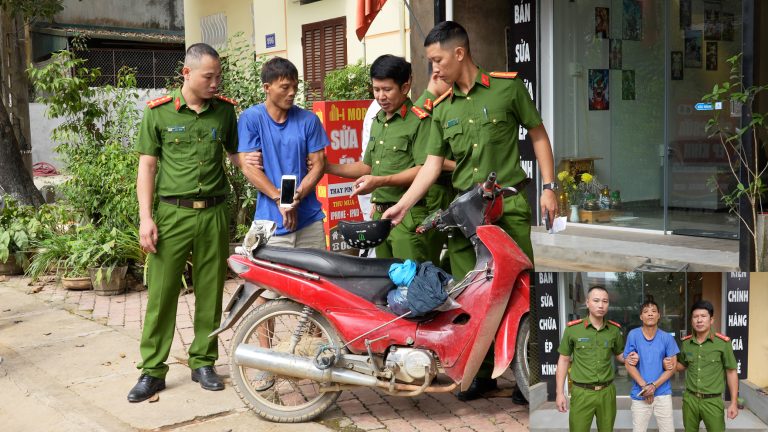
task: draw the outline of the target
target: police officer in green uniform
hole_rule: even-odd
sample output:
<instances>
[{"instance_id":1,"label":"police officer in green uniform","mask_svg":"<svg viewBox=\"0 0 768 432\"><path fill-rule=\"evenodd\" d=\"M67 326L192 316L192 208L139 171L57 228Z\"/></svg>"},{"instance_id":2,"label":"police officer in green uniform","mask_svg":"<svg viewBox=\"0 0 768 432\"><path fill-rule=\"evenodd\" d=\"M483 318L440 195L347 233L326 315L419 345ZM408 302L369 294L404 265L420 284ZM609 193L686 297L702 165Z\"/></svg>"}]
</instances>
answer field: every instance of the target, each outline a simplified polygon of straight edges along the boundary
<instances>
[{"instance_id":1,"label":"police officer in green uniform","mask_svg":"<svg viewBox=\"0 0 768 432\"><path fill-rule=\"evenodd\" d=\"M425 40L426 53L439 77L453 87L434 102L427 159L412 185L398 203L385 212L383 216L397 223L403 220L409 208L421 199L440 175L444 158L451 155L457 164L451 179L455 190L466 190L486 180L490 172L497 172L497 182L504 186L514 186L527 176L520 165L518 144L519 126L527 128L532 140L544 184L540 202L542 213L548 212L553 220L557 210L554 177L554 165L551 145L545 128L527 89L515 72L487 73L474 63L471 56L468 36L463 26L448 20L435 26ZM533 252L530 237L531 212L524 193L504 199L504 213L497 224L512 237L525 254L533 261ZM452 275L457 279L463 278L475 265L474 245L463 236L458 234L449 238L448 247ZM458 394L461 400L473 399L496 388L496 381L492 378L493 358L490 352L467 391Z\"/></svg>"},{"instance_id":2,"label":"police officer in green uniform","mask_svg":"<svg viewBox=\"0 0 768 432\"><path fill-rule=\"evenodd\" d=\"M452 172L455 168L455 162L450 154L443 160L443 169L435 182L429 189L425 197L428 214L432 214L440 210L446 209L455 197L456 192L452 184ZM439 78L437 72L432 72L426 89L414 104L416 106L431 114L433 110L435 100L441 95L448 91L450 87L447 83ZM433 230L424 234L431 237L430 242L441 247L431 249L430 260L444 270L451 273L449 254L444 254L441 258L442 246L448 244L448 233Z\"/></svg>"},{"instance_id":3,"label":"police officer in green uniform","mask_svg":"<svg viewBox=\"0 0 768 432\"><path fill-rule=\"evenodd\" d=\"M430 119L427 111L414 105L407 95L410 90L411 66L404 58L391 55L382 55L372 63L370 73L375 97L382 108L372 124L370 138L363 160L350 164L326 164L326 173L348 178L355 178L353 195L372 193L371 202L374 208L373 220L379 220L385 210L398 201L417 174L426 157L426 142L429 132ZM394 257L419 261L427 261L439 256L440 247L435 238L418 234L414 231L428 214L426 200L421 200L407 214L403 222L394 228L384 242L376 248L376 256L380 258Z\"/></svg>"},{"instance_id":4,"label":"police officer in green uniform","mask_svg":"<svg viewBox=\"0 0 768 432\"><path fill-rule=\"evenodd\" d=\"M686 371L685 390L683 397L683 423L686 432L698 431L702 420L708 432L725 431L724 406L722 396L725 389L724 375L727 382L731 398L727 411L728 419L734 419L738 414L738 383L737 364L729 337L712 331L714 308L709 301L703 300L695 303L691 309L691 322L694 332L682 339L680 351L677 357L677 370ZM664 365L668 370L673 366L669 360Z\"/></svg>"},{"instance_id":5,"label":"police officer in green uniform","mask_svg":"<svg viewBox=\"0 0 768 432\"><path fill-rule=\"evenodd\" d=\"M620 325L605 318L609 307L609 295L603 286L593 286L588 291L586 304L589 314L587 318L568 322L558 349L560 355L556 372L556 404L560 412L566 412L568 408L564 390L565 379L570 367L571 387L571 396L569 420L569 430L573 432L589 431L594 417L599 431L612 431L616 415L616 390L613 383L614 375L613 357L623 364L624 340ZM631 363L636 364L638 353L634 353L627 359Z\"/></svg>"},{"instance_id":6,"label":"police officer in green uniform","mask_svg":"<svg viewBox=\"0 0 768 432\"><path fill-rule=\"evenodd\" d=\"M222 390L224 385L212 366L218 358L218 339L207 336L220 325L223 288L228 250L228 212L225 200L229 188L223 167L223 146L234 163L237 146L237 120L232 100L216 95L221 79L221 65L218 53L207 44L195 44L188 47L182 72L184 79L182 87L169 95L149 102L144 114L136 147L140 154L137 183L137 191L140 213L140 244L148 253L148 302L140 346L142 375L128 395L129 402L143 401L165 388L166 364L174 334L177 304L184 267L191 249L194 268L193 283L196 302L194 321L194 339L189 349L189 363L192 379L207 390ZM155 193L159 198L159 204L153 213L152 209Z\"/></svg>"}]
</instances>

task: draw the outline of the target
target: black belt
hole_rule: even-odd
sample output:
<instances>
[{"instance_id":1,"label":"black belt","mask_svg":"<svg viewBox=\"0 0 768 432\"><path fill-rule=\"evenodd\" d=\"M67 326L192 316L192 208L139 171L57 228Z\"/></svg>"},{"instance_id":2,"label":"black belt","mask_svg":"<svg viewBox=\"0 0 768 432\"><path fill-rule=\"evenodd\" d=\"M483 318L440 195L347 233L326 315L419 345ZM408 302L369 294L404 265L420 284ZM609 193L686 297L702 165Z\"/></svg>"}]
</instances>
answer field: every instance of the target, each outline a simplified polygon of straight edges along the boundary
<instances>
[{"instance_id":1,"label":"black belt","mask_svg":"<svg viewBox=\"0 0 768 432\"><path fill-rule=\"evenodd\" d=\"M193 198L185 199L187 198L165 197L160 197L161 201L174 205L187 208L196 209L203 209L212 207L225 202L227 197L223 196L216 196L214 197L199 198L195 199Z\"/></svg>"},{"instance_id":2,"label":"black belt","mask_svg":"<svg viewBox=\"0 0 768 432\"><path fill-rule=\"evenodd\" d=\"M589 384L573 382L573 385L579 387L592 390L597 391L601 390L609 386L612 382L612 380L607 382L601 383L593 383Z\"/></svg>"},{"instance_id":3,"label":"black belt","mask_svg":"<svg viewBox=\"0 0 768 432\"><path fill-rule=\"evenodd\" d=\"M695 392L693 392L686 390L686 392L700 399L706 399L711 398L720 397L723 395L719 394L706 394Z\"/></svg>"},{"instance_id":4,"label":"black belt","mask_svg":"<svg viewBox=\"0 0 768 432\"><path fill-rule=\"evenodd\" d=\"M389 202L391 203L372 203L376 212L383 213L396 204L398 204L394 202ZM415 206L426 206L426 200L422 199L420 200L413 205Z\"/></svg>"}]
</instances>

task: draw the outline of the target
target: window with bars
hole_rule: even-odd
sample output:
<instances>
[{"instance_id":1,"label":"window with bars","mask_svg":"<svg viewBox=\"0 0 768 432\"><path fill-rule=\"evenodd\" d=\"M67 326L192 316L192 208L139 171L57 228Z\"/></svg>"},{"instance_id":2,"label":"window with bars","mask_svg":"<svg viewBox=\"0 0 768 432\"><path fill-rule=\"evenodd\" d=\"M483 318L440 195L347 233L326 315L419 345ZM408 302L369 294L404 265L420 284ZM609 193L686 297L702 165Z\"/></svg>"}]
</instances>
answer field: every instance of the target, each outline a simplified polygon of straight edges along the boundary
<instances>
[{"instance_id":1,"label":"window with bars","mask_svg":"<svg viewBox=\"0 0 768 432\"><path fill-rule=\"evenodd\" d=\"M341 17L333 19L302 25L302 41L304 68L304 80L307 86L306 99L309 107L311 102L323 100L323 81L327 72L344 67L347 63L346 38L346 17Z\"/></svg>"}]
</instances>

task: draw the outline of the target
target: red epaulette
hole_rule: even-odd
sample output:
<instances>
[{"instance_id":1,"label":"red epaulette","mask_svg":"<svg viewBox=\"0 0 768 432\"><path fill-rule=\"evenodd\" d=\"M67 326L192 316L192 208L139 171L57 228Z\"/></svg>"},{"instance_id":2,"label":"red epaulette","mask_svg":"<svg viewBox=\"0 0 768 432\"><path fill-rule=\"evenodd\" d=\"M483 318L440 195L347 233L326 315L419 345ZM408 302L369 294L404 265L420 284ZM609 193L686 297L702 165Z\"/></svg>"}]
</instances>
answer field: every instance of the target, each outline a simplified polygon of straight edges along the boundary
<instances>
[{"instance_id":1,"label":"red epaulette","mask_svg":"<svg viewBox=\"0 0 768 432\"><path fill-rule=\"evenodd\" d=\"M519 72L491 72L488 74L492 77L496 78L509 79L513 79L517 77L518 73Z\"/></svg>"},{"instance_id":2,"label":"red epaulette","mask_svg":"<svg viewBox=\"0 0 768 432\"><path fill-rule=\"evenodd\" d=\"M415 105L411 107L411 111L421 119L423 119L429 116L429 113L428 113Z\"/></svg>"},{"instance_id":3,"label":"red epaulette","mask_svg":"<svg viewBox=\"0 0 768 432\"><path fill-rule=\"evenodd\" d=\"M621 328L621 325L618 323L614 321L610 320L608 320L609 323L614 325L619 328Z\"/></svg>"},{"instance_id":4,"label":"red epaulette","mask_svg":"<svg viewBox=\"0 0 768 432\"><path fill-rule=\"evenodd\" d=\"M584 321L583 319L576 319L578 320L574 320L567 323L567 326L572 326L580 323Z\"/></svg>"},{"instance_id":5,"label":"red epaulette","mask_svg":"<svg viewBox=\"0 0 768 432\"><path fill-rule=\"evenodd\" d=\"M437 106L437 105L448 97L453 94L453 89L451 88L435 100L432 104L433 108Z\"/></svg>"},{"instance_id":6,"label":"red epaulette","mask_svg":"<svg viewBox=\"0 0 768 432\"><path fill-rule=\"evenodd\" d=\"M727 336L720 333L715 333L715 336L721 339L726 342L730 342L730 338Z\"/></svg>"},{"instance_id":7,"label":"red epaulette","mask_svg":"<svg viewBox=\"0 0 768 432\"><path fill-rule=\"evenodd\" d=\"M430 98L426 98L423 105L423 108L428 111L432 111L433 107L433 102Z\"/></svg>"},{"instance_id":8,"label":"red epaulette","mask_svg":"<svg viewBox=\"0 0 768 432\"><path fill-rule=\"evenodd\" d=\"M161 97L151 100L147 102L147 106L151 109L164 104L173 100L173 96L167 95L162 97Z\"/></svg>"},{"instance_id":9,"label":"red epaulette","mask_svg":"<svg viewBox=\"0 0 768 432\"><path fill-rule=\"evenodd\" d=\"M224 101L236 106L238 103L234 100L232 99L219 94L215 95L215 97L220 100Z\"/></svg>"},{"instance_id":10,"label":"red epaulette","mask_svg":"<svg viewBox=\"0 0 768 432\"><path fill-rule=\"evenodd\" d=\"M692 338L693 334L690 334L686 336L681 338L681 341L684 341L689 339Z\"/></svg>"}]
</instances>

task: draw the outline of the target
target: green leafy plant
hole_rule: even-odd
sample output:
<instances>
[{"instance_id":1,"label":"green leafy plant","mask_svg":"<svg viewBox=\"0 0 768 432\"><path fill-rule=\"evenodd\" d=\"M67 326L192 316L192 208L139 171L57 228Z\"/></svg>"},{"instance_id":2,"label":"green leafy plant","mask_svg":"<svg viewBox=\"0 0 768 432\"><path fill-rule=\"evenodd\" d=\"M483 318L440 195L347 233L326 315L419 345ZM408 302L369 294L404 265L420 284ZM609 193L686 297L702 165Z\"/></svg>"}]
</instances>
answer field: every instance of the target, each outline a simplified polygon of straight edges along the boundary
<instances>
[{"instance_id":1,"label":"green leafy plant","mask_svg":"<svg viewBox=\"0 0 768 432\"><path fill-rule=\"evenodd\" d=\"M94 83L101 73L98 69L84 68L84 60L77 58L76 53L62 51L53 55L53 60L45 67L28 71L38 93L38 101L46 104L48 117L63 119L63 123L52 132L53 141L57 143L56 151L62 156L67 165L67 172L72 177L61 186L61 191L69 204L96 224L122 228L136 225L138 221L138 206L135 197L135 181L139 157L133 149L141 114L137 106L138 95L134 71L125 68L118 71L118 85L95 88Z\"/></svg>"},{"instance_id":2,"label":"green leafy plant","mask_svg":"<svg viewBox=\"0 0 768 432\"><path fill-rule=\"evenodd\" d=\"M35 216L36 211L34 207L30 206L21 206L12 198L8 196L0 198L2 204L0 207L0 263L6 263L12 255L20 266L27 266L27 255L32 243L41 236L43 230L43 226Z\"/></svg>"},{"instance_id":3,"label":"green leafy plant","mask_svg":"<svg viewBox=\"0 0 768 432\"><path fill-rule=\"evenodd\" d=\"M767 166L759 160L759 152L766 145L760 141L760 135L768 132L768 124L765 120L768 113L759 113L754 110L756 98L762 92L768 89L768 85L759 85L745 86L740 70L742 53L726 60L731 66L729 80L715 85L712 91L701 98L705 102L713 104L721 103L728 107L732 103L740 105L747 114L748 123L740 127L735 127L721 116L721 110L714 110L712 118L707 122L706 130L710 137L718 138L726 154L731 175L736 184L735 190L725 190L717 179L710 179L709 184L720 193L724 202L739 219L749 232L755 256L756 265L754 271L763 271L761 257L765 255L765 251L760 251L757 224L759 214L765 211L762 199L768 189L764 178ZM742 199L748 203L751 217L747 218L738 209ZM752 142L751 155L742 143L745 137Z\"/></svg>"},{"instance_id":4,"label":"green leafy plant","mask_svg":"<svg viewBox=\"0 0 768 432\"><path fill-rule=\"evenodd\" d=\"M324 81L324 96L326 100L349 100L372 99L372 94L370 80L370 66L364 64L360 59L358 62L330 72L326 74Z\"/></svg>"}]
</instances>

